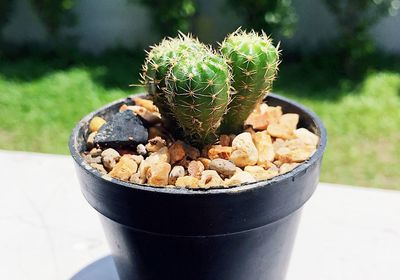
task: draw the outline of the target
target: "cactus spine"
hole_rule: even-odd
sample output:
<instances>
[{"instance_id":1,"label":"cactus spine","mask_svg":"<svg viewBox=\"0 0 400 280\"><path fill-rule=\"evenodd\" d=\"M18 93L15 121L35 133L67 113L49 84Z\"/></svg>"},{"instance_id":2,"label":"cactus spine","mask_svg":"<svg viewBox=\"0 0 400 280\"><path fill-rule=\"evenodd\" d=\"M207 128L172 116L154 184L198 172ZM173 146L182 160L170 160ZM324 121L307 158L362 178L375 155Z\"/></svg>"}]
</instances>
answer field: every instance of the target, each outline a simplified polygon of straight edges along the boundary
<instances>
[{"instance_id":1,"label":"cactus spine","mask_svg":"<svg viewBox=\"0 0 400 280\"><path fill-rule=\"evenodd\" d=\"M166 79L167 87L167 97L171 111L185 135L191 143L199 146L210 143L216 140L216 131L220 124L223 116L226 112L230 97L230 70L224 58L210 50L204 52L192 53L188 55L184 55L172 65Z\"/></svg>"},{"instance_id":2,"label":"cactus spine","mask_svg":"<svg viewBox=\"0 0 400 280\"><path fill-rule=\"evenodd\" d=\"M167 104L165 78L167 75L171 65L175 63L181 55L186 55L191 52L201 52L206 51L206 47L196 39L193 38L189 35L180 34L177 38L166 38L159 44L151 47L151 49L148 53L145 61L142 67L142 72L141 76L143 85L147 88L148 92L154 103L159 109L161 114L170 126L173 127L176 122L174 116L171 111L168 102Z\"/></svg>"},{"instance_id":3,"label":"cactus spine","mask_svg":"<svg viewBox=\"0 0 400 280\"><path fill-rule=\"evenodd\" d=\"M228 112L224 118L221 127L221 131L227 133L238 133L243 127L243 123L255 107L265 96L271 88L277 72L280 61L279 57L280 55L279 46L275 47L272 43L271 39L263 33L259 35L253 31L249 32L243 31L239 29L227 37L221 45L221 51L226 58L232 69L233 78L232 85L234 90Z\"/></svg>"}]
</instances>

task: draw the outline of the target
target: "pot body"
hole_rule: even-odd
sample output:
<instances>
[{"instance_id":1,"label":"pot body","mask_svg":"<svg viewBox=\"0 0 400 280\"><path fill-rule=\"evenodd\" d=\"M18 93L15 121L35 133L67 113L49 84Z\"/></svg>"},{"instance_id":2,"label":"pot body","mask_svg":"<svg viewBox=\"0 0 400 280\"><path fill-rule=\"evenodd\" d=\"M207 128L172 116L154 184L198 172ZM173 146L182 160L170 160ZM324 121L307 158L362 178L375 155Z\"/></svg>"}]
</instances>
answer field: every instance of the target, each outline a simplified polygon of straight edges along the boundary
<instances>
[{"instance_id":1,"label":"pot body","mask_svg":"<svg viewBox=\"0 0 400 280\"><path fill-rule=\"evenodd\" d=\"M227 189L197 190L152 187L132 184L116 180L103 178L85 163L79 153L84 149L84 136L87 131L87 122L95 115L106 117L116 111L122 103L129 103L128 99L119 101L102 108L84 118L73 131L70 142L71 153L75 160L78 176L83 194L88 201L100 214L102 223L110 246L120 279L157 280L161 279L220 280L284 280L300 216L302 206L312 195L318 183L321 162L326 143L326 132L320 120L311 112L295 102L273 95L267 98L268 104L283 106L283 112L291 112L300 114L300 126L307 128L322 137L319 146L312 158L288 173L276 177L270 180L247 184Z\"/></svg>"}]
</instances>

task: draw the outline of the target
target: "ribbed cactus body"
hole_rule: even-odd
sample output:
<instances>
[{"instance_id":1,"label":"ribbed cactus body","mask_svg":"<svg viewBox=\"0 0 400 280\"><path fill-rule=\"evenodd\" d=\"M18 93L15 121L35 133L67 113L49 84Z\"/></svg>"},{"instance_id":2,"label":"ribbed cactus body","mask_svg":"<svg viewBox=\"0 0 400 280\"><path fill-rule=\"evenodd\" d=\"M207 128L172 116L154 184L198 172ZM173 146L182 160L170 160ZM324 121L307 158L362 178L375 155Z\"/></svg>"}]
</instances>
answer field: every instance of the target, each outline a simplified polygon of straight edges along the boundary
<instances>
[{"instance_id":1,"label":"ribbed cactus body","mask_svg":"<svg viewBox=\"0 0 400 280\"><path fill-rule=\"evenodd\" d=\"M238 133L243 127L243 123L255 107L265 96L271 88L272 84L275 79L279 63L279 49L272 44L272 40L264 34L259 35L253 31L249 32L238 30L226 38L221 45L221 51L226 58L231 67L233 76L232 86L234 90L228 112L225 117L221 126L221 131L227 133Z\"/></svg>"},{"instance_id":2,"label":"ribbed cactus body","mask_svg":"<svg viewBox=\"0 0 400 280\"><path fill-rule=\"evenodd\" d=\"M170 67L178 61L181 56L189 55L189 53L197 53L206 51L206 47L197 40L192 38L192 37L181 34L178 38L166 38L159 44L152 47L142 67L142 82L147 88L148 92L154 103L159 109L162 116L168 120L170 124L175 123L173 114L171 114L170 106L168 105L165 90L166 86L165 79L169 71Z\"/></svg>"},{"instance_id":3,"label":"ribbed cactus body","mask_svg":"<svg viewBox=\"0 0 400 280\"><path fill-rule=\"evenodd\" d=\"M226 112L230 97L230 74L229 67L222 56L214 53L210 49L206 52L200 52L185 56L181 56L178 62L171 66L170 72L167 76L167 97L173 114L180 127L182 128L187 140L193 144L198 145L203 145L215 141L216 137L215 133L221 122L223 116Z\"/></svg>"}]
</instances>

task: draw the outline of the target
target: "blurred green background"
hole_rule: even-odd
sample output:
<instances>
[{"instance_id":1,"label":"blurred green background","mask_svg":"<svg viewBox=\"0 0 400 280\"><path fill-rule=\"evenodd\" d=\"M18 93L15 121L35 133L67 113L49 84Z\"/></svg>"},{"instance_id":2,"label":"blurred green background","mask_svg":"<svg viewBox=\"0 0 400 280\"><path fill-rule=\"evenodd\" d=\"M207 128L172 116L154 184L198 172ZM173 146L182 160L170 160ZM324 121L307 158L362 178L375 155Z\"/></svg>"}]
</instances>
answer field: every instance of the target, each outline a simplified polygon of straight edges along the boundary
<instances>
[{"instance_id":1,"label":"blurred green background","mask_svg":"<svg viewBox=\"0 0 400 280\"><path fill-rule=\"evenodd\" d=\"M141 87L129 87L129 84L137 84L145 49L165 36L175 36L178 30L192 32L205 42L214 44L239 26L265 31L281 42L283 58L278 79L274 87L274 92L294 99L310 107L323 119L329 134L328 147L324 159L321 181L384 188L400 189L400 43L399 39L400 17L396 12L400 7L400 1L351 0L334 2L325 0L289 1L239 1L235 0L201 1L180 0L166 1L123 0L113 1L70 0L58 1L32 0L1 0L0 5L0 45L0 149L68 154L67 141L72 127L83 115L112 100L142 91Z\"/></svg>"}]
</instances>

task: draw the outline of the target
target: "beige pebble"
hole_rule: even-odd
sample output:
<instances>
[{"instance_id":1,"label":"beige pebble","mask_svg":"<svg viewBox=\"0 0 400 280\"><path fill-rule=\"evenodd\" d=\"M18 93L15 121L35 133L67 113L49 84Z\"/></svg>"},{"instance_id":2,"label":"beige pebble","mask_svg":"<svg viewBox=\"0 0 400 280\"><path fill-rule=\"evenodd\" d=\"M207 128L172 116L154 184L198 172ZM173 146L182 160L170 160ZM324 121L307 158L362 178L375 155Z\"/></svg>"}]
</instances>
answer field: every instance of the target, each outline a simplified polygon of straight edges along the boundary
<instances>
[{"instance_id":1,"label":"beige pebble","mask_svg":"<svg viewBox=\"0 0 400 280\"><path fill-rule=\"evenodd\" d=\"M191 161L187 167L189 175L196 178L200 178L202 173L204 170L204 165L199 161Z\"/></svg>"},{"instance_id":2,"label":"beige pebble","mask_svg":"<svg viewBox=\"0 0 400 280\"><path fill-rule=\"evenodd\" d=\"M255 165L258 160L258 152L256 147L253 142L251 134L247 132L245 132L236 136L232 143L232 153L229 159L238 167L242 167L250 165Z\"/></svg>"},{"instance_id":3,"label":"beige pebble","mask_svg":"<svg viewBox=\"0 0 400 280\"><path fill-rule=\"evenodd\" d=\"M128 155L125 155L121 157L119 161L114 167L109 174L111 177L122 180L127 181L129 180L132 175L136 172L138 167L135 161Z\"/></svg>"},{"instance_id":4,"label":"beige pebble","mask_svg":"<svg viewBox=\"0 0 400 280\"><path fill-rule=\"evenodd\" d=\"M94 157L97 156L101 156L102 150L103 149L97 148L92 148L89 153L90 155Z\"/></svg>"},{"instance_id":5,"label":"beige pebble","mask_svg":"<svg viewBox=\"0 0 400 280\"><path fill-rule=\"evenodd\" d=\"M222 159L214 159L210 161L209 168L210 170L214 170L218 173L226 177L229 177L235 174L236 170L236 166L230 161Z\"/></svg>"},{"instance_id":6,"label":"beige pebble","mask_svg":"<svg viewBox=\"0 0 400 280\"><path fill-rule=\"evenodd\" d=\"M256 132L253 136L253 140L257 149L258 153L258 158L257 165L267 168L269 167L271 162L273 162L275 155L274 149L270 135L268 135L267 131L263 130L265 131Z\"/></svg>"},{"instance_id":7,"label":"beige pebble","mask_svg":"<svg viewBox=\"0 0 400 280\"><path fill-rule=\"evenodd\" d=\"M316 135L308 130L304 128L299 128L294 131L294 135L303 142L307 145L317 146L319 142L319 136Z\"/></svg>"},{"instance_id":8,"label":"beige pebble","mask_svg":"<svg viewBox=\"0 0 400 280\"><path fill-rule=\"evenodd\" d=\"M106 122L103 118L96 116L94 118L93 117L89 123L89 130L92 132L97 132L101 127L101 126L105 124Z\"/></svg>"},{"instance_id":9,"label":"beige pebble","mask_svg":"<svg viewBox=\"0 0 400 280\"><path fill-rule=\"evenodd\" d=\"M229 159L231 156L232 151L232 147L226 146L217 145L213 145L208 151L208 157L211 159L221 158L224 159Z\"/></svg>"},{"instance_id":10,"label":"beige pebble","mask_svg":"<svg viewBox=\"0 0 400 280\"><path fill-rule=\"evenodd\" d=\"M169 178L168 183L171 185L175 185L176 181L179 177L181 177L185 176L185 170L183 166L174 166L171 171L169 175Z\"/></svg>"},{"instance_id":11,"label":"beige pebble","mask_svg":"<svg viewBox=\"0 0 400 280\"><path fill-rule=\"evenodd\" d=\"M282 174L286 173L292 170L300 164L298 163L285 163L281 165L279 169L279 173Z\"/></svg>"},{"instance_id":12,"label":"beige pebble","mask_svg":"<svg viewBox=\"0 0 400 280\"><path fill-rule=\"evenodd\" d=\"M257 180L264 180L269 179L279 174L279 170L277 169L275 174L273 174L269 171L260 166L246 166L243 170L249 173Z\"/></svg>"},{"instance_id":13,"label":"beige pebble","mask_svg":"<svg viewBox=\"0 0 400 280\"><path fill-rule=\"evenodd\" d=\"M215 170L207 170L203 172L202 172L200 180L198 184L199 184L199 187L204 188L208 188L212 187L223 186L224 185L224 181L222 179Z\"/></svg>"},{"instance_id":14,"label":"beige pebble","mask_svg":"<svg viewBox=\"0 0 400 280\"><path fill-rule=\"evenodd\" d=\"M101 164L100 163L102 162L102 158L99 156L93 156L89 154L84 154L82 155L85 161L90 164L93 163Z\"/></svg>"},{"instance_id":15,"label":"beige pebble","mask_svg":"<svg viewBox=\"0 0 400 280\"><path fill-rule=\"evenodd\" d=\"M199 181L200 180L196 178L191 176L185 176L177 178L176 183L175 181L175 186L179 187L183 187L198 188Z\"/></svg>"},{"instance_id":16,"label":"beige pebble","mask_svg":"<svg viewBox=\"0 0 400 280\"><path fill-rule=\"evenodd\" d=\"M155 137L149 140L145 147L148 152L156 152L160 150L161 148L166 146L166 141L160 137L158 136Z\"/></svg>"},{"instance_id":17,"label":"beige pebble","mask_svg":"<svg viewBox=\"0 0 400 280\"><path fill-rule=\"evenodd\" d=\"M171 164L175 164L177 162L181 160L185 157L186 153L183 142L179 140L172 144L169 148L170 160Z\"/></svg>"},{"instance_id":18,"label":"beige pebble","mask_svg":"<svg viewBox=\"0 0 400 280\"><path fill-rule=\"evenodd\" d=\"M101 153L102 161L105 168L105 169L109 171L113 169L118 161L121 157L119 153L114 149L110 148L108 148Z\"/></svg>"},{"instance_id":19,"label":"beige pebble","mask_svg":"<svg viewBox=\"0 0 400 280\"><path fill-rule=\"evenodd\" d=\"M294 149L290 149L287 147L283 147L279 149L276 153L277 157L278 160L284 163L298 162L302 162L308 159L313 155L316 150L313 146L302 146L304 147Z\"/></svg>"},{"instance_id":20,"label":"beige pebble","mask_svg":"<svg viewBox=\"0 0 400 280\"><path fill-rule=\"evenodd\" d=\"M90 163L90 166L95 169L99 171L100 173L104 175L107 174L107 171L105 170L103 165L98 163Z\"/></svg>"},{"instance_id":21,"label":"beige pebble","mask_svg":"<svg viewBox=\"0 0 400 280\"><path fill-rule=\"evenodd\" d=\"M136 105L141 106L147 109L148 111L153 112L157 112L159 111L157 107L154 104L152 100L145 99L137 97L132 100L134 101Z\"/></svg>"},{"instance_id":22,"label":"beige pebble","mask_svg":"<svg viewBox=\"0 0 400 280\"><path fill-rule=\"evenodd\" d=\"M131 157L139 166L140 164L144 159L145 158L141 155L131 155Z\"/></svg>"},{"instance_id":23,"label":"beige pebble","mask_svg":"<svg viewBox=\"0 0 400 280\"><path fill-rule=\"evenodd\" d=\"M201 157L200 157L196 160L199 160L203 165L205 169L209 169L209 167L211 160L207 158Z\"/></svg>"},{"instance_id":24,"label":"beige pebble","mask_svg":"<svg viewBox=\"0 0 400 280\"><path fill-rule=\"evenodd\" d=\"M153 153L144 160L141 163L139 167L139 173L141 178L145 178L150 165L161 162L165 163L169 163L169 154L168 149L167 147L163 147L158 151Z\"/></svg>"},{"instance_id":25,"label":"beige pebble","mask_svg":"<svg viewBox=\"0 0 400 280\"><path fill-rule=\"evenodd\" d=\"M86 142L87 144L89 149L93 147L94 145L94 139L97 133L96 131L92 132L88 135L88 137Z\"/></svg>"},{"instance_id":26,"label":"beige pebble","mask_svg":"<svg viewBox=\"0 0 400 280\"><path fill-rule=\"evenodd\" d=\"M148 124L153 125L160 123L161 123L161 117L159 113L156 113L148 111L147 109L141 106L137 106L135 105L133 106L128 106L127 105L126 110L131 110L134 114L138 115L148 123Z\"/></svg>"},{"instance_id":27,"label":"beige pebble","mask_svg":"<svg viewBox=\"0 0 400 280\"><path fill-rule=\"evenodd\" d=\"M267 132L273 137L285 139L290 139L294 137L293 130L286 126L281 124L273 123L275 124L270 124L267 129Z\"/></svg>"},{"instance_id":28,"label":"beige pebble","mask_svg":"<svg viewBox=\"0 0 400 280\"><path fill-rule=\"evenodd\" d=\"M230 146L231 144L231 139L229 135L222 134L221 136L220 134L219 140L219 144L222 146Z\"/></svg>"},{"instance_id":29,"label":"beige pebble","mask_svg":"<svg viewBox=\"0 0 400 280\"><path fill-rule=\"evenodd\" d=\"M146 173L147 183L154 186L164 186L168 184L169 174L171 170L171 166L169 163L163 162L156 162L158 163L154 163L150 164L149 168L148 168Z\"/></svg>"},{"instance_id":30,"label":"beige pebble","mask_svg":"<svg viewBox=\"0 0 400 280\"><path fill-rule=\"evenodd\" d=\"M265 130L268 126L268 121L265 115L259 112L255 111L253 111L246 120L245 122L245 126L250 126L255 130Z\"/></svg>"},{"instance_id":31,"label":"beige pebble","mask_svg":"<svg viewBox=\"0 0 400 280\"><path fill-rule=\"evenodd\" d=\"M237 172L229 179L225 179L224 184L227 186L239 185L245 183L251 183L256 181L256 179L249 173L245 171L239 171L241 172Z\"/></svg>"},{"instance_id":32,"label":"beige pebble","mask_svg":"<svg viewBox=\"0 0 400 280\"><path fill-rule=\"evenodd\" d=\"M271 124L278 123L279 120L282 115L282 109L280 106L272 107L274 106L269 106L265 108L263 113L269 125Z\"/></svg>"},{"instance_id":33,"label":"beige pebble","mask_svg":"<svg viewBox=\"0 0 400 280\"><path fill-rule=\"evenodd\" d=\"M279 120L279 124L283 125L287 127L292 131L296 129L299 121L299 115L294 113L288 113L282 115Z\"/></svg>"},{"instance_id":34,"label":"beige pebble","mask_svg":"<svg viewBox=\"0 0 400 280\"><path fill-rule=\"evenodd\" d=\"M140 184L144 184L146 181L146 179L145 178L141 178L139 173L135 173L130 177L129 181L132 183Z\"/></svg>"}]
</instances>

